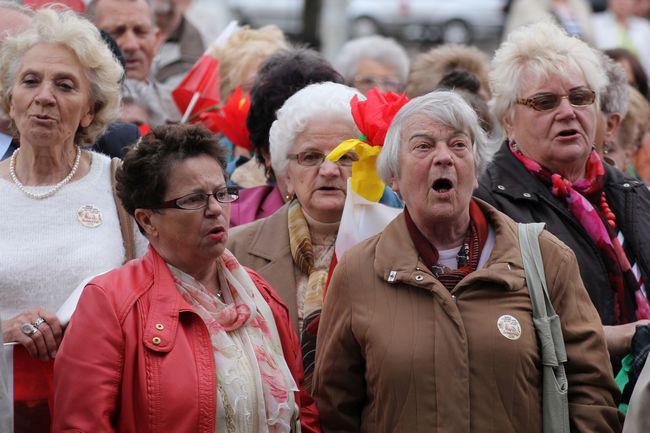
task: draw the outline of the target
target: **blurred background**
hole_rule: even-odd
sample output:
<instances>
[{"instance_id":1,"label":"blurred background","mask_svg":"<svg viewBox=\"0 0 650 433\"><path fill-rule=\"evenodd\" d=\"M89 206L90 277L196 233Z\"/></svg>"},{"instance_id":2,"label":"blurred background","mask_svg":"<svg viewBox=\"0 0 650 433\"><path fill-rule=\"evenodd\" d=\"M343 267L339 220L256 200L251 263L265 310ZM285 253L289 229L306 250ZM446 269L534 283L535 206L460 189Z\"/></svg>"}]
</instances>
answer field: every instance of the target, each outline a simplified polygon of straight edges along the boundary
<instances>
[{"instance_id":1,"label":"blurred background","mask_svg":"<svg viewBox=\"0 0 650 433\"><path fill-rule=\"evenodd\" d=\"M410 53L422 51L438 43L454 43L473 44L491 54L500 41L511 0L193 0L188 16L201 29L208 39L214 39L230 20L235 19L240 23L258 27L268 24L275 24L288 34L292 40L304 43L321 50L330 60L344 42L353 37L377 34L393 37L405 45ZM606 9L606 0L590 0L595 13Z\"/></svg>"}]
</instances>

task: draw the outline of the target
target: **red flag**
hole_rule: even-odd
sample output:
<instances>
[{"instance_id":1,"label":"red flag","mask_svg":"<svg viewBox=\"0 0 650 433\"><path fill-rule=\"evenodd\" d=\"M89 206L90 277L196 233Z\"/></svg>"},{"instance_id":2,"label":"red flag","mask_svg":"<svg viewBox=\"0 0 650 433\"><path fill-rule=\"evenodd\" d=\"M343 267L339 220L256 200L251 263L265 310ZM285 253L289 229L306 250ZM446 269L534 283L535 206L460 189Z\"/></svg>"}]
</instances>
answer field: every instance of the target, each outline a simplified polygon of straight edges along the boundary
<instances>
[{"instance_id":1,"label":"red flag","mask_svg":"<svg viewBox=\"0 0 650 433\"><path fill-rule=\"evenodd\" d=\"M172 91L172 97L178 108L181 113L185 113L184 120L192 115L207 109L216 105L220 102L219 89L220 80L219 75L218 60L210 55L203 55L190 70L176 89Z\"/></svg>"},{"instance_id":2,"label":"red flag","mask_svg":"<svg viewBox=\"0 0 650 433\"><path fill-rule=\"evenodd\" d=\"M144 123L139 125L138 124L138 128L141 136L143 136L150 132L151 132L151 128L149 124Z\"/></svg>"}]
</instances>

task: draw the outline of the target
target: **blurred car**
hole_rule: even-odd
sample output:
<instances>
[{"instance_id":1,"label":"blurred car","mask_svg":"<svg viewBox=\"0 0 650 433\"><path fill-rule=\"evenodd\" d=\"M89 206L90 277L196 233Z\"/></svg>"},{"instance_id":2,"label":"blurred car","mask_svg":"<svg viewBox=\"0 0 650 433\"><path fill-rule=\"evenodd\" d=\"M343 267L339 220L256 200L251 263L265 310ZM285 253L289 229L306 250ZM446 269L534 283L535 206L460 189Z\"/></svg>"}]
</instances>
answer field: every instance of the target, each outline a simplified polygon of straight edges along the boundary
<instances>
[{"instance_id":1,"label":"blurred car","mask_svg":"<svg viewBox=\"0 0 650 433\"><path fill-rule=\"evenodd\" d=\"M228 0L228 6L234 19L236 19L242 24L247 24L254 28L258 28L265 25L274 24L281 28L286 34L295 35L302 33L302 17L304 4L302 0Z\"/></svg>"},{"instance_id":2,"label":"blurred car","mask_svg":"<svg viewBox=\"0 0 650 433\"><path fill-rule=\"evenodd\" d=\"M607 8L607 0L590 0L590 3L592 7L593 12L602 12L606 10ZM507 0L506 12L509 12L508 11L513 0Z\"/></svg>"},{"instance_id":3,"label":"blurred car","mask_svg":"<svg viewBox=\"0 0 650 433\"><path fill-rule=\"evenodd\" d=\"M350 0L347 10L347 16L352 37L378 33L407 40L429 40L450 43L467 44L478 40L499 38L505 21L505 9L507 0Z\"/></svg>"},{"instance_id":4,"label":"blurred car","mask_svg":"<svg viewBox=\"0 0 650 433\"><path fill-rule=\"evenodd\" d=\"M508 0L348 0L345 13L350 37L380 34L406 40L428 40L455 43L468 43L481 39L499 37L505 20L505 9ZM276 24L288 34L300 34L302 29L303 0L228 0L228 4L234 17L244 23L256 27L268 24Z\"/></svg>"}]
</instances>

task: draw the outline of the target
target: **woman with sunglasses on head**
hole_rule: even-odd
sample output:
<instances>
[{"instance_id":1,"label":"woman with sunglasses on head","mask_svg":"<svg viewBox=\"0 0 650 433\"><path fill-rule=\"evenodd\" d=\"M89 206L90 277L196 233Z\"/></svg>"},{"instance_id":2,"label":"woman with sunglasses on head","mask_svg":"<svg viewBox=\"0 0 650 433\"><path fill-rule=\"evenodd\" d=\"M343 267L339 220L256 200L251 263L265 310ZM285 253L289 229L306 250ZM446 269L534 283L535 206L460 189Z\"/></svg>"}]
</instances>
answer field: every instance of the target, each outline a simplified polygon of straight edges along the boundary
<instances>
[{"instance_id":1,"label":"woman with sunglasses on head","mask_svg":"<svg viewBox=\"0 0 650 433\"><path fill-rule=\"evenodd\" d=\"M278 292L289 309L293 325L301 337L307 388L312 369L315 346L315 332L310 333L308 324L318 316L322 307L323 295L347 192L347 179L351 176L352 164L356 159L356 154L345 155L335 163L324 157L343 141L361 135L352 116L350 101L355 95L362 97L359 92L345 85L326 82L307 86L291 96L277 113L277 118L272 125L269 138L271 162L274 173L285 179L288 193L287 203L271 216L234 228L228 246L243 264L259 272Z\"/></svg>"},{"instance_id":2,"label":"woman with sunglasses on head","mask_svg":"<svg viewBox=\"0 0 650 433\"><path fill-rule=\"evenodd\" d=\"M264 279L240 265L225 246L228 235L230 203L238 198L237 190L225 186L226 151L209 131L199 126L160 126L145 136L125 156L123 165L117 172L117 188L120 199L151 244L145 257L94 279L86 286L70 324L55 363L55 393L53 431L262 433L318 431L315 406L301 407L302 366L297 337L291 327L288 310Z\"/></svg>"},{"instance_id":3,"label":"woman with sunglasses on head","mask_svg":"<svg viewBox=\"0 0 650 433\"><path fill-rule=\"evenodd\" d=\"M607 77L597 52L578 39L569 37L559 28L549 23L541 23L513 31L496 52L490 74L493 95L491 103L495 117L501 121L507 138L480 181L476 195L520 222L545 222L548 229L576 253L582 279L605 327L605 334L610 354L614 359L629 352L636 325L649 318L648 304L642 289L644 281L650 281L650 193L641 182L627 177L616 169L602 162L594 148L594 143L598 128L600 96L607 84Z\"/></svg>"}]
</instances>

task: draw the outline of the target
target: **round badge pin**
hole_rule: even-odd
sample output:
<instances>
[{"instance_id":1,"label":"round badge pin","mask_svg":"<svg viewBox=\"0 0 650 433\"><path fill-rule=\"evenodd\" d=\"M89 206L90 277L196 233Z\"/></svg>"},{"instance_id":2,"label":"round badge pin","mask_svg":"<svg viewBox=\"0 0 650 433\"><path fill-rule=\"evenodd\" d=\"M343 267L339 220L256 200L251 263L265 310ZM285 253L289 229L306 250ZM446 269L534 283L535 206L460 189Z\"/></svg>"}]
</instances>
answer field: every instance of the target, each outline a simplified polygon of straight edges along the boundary
<instances>
[{"instance_id":1,"label":"round badge pin","mask_svg":"<svg viewBox=\"0 0 650 433\"><path fill-rule=\"evenodd\" d=\"M79 221L83 226L91 228L96 228L102 224L102 216L100 210L96 207L92 205L84 205L79 208L77 212Z\"/></svg>"},{"instance_id":2,"label":"round badge pin","mask_svg":"<svg viewBox=\"0 0 650 433\"><path fill-rule=\"evenodd\" d=\"M502 315L497 321L497 327L500 333L505 337L511 340L516 340L520 338L521 334L521 326L518 320L514 317L510 315Z\"/></svg>"}]
</instances>

